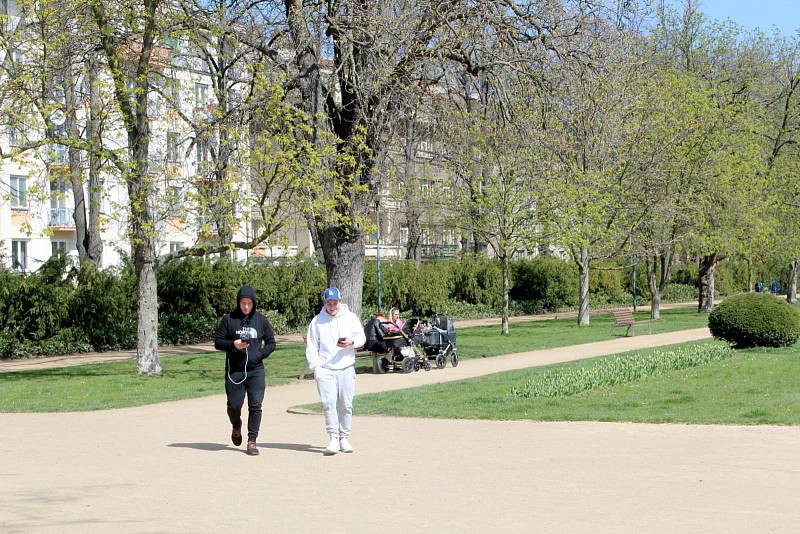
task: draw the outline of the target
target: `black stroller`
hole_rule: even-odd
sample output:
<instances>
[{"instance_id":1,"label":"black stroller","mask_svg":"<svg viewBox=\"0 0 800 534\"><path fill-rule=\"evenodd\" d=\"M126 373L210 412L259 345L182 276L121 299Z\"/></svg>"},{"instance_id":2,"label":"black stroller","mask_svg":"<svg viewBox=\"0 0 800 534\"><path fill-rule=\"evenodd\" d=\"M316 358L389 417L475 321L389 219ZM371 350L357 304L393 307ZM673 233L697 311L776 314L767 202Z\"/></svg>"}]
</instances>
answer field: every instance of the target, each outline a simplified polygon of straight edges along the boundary
<instances>
[{"instance_id":1,"label":"black stroller","mask_svg":"<svg viewBox=\"0 0 800 534\"><path fill-rule=\"evenodd\" d=\"M431 365L424 351L419 345L420 341L412 334L418 321L413 319L402 329L397 328L390 331L388 327L396 324L382 318L374 317L367 324L365 328L367 339L364 348L382 356L377 362L376 368L378 373L383 374L391 370L401 371L407 373L421 369L430 370Z\"/></svg>"},{"instance_id":2,"label":"black stroller","mask_svg":"<svg viewBox=\"0 0 800 534\"><path fill-rule=\"evenodd\" d=\"M456 367L459 361L456 348L456 333L453 320L446 315L440 313L433 316L430 322L423 322L418 329L419 343L428 358L435 360L436 367L440 369L444 368L449 357L452 366Z\"/></svg>"}]
</instances>

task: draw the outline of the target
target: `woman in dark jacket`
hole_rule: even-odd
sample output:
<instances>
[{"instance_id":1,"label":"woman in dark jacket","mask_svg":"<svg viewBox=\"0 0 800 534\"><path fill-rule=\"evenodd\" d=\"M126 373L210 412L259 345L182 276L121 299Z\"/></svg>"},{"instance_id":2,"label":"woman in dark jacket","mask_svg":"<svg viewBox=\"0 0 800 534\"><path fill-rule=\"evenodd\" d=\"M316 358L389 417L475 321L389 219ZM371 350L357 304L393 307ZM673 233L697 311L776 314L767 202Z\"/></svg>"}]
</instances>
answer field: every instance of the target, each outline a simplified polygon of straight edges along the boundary
<instances>
[{"instance_id":1,"label":"woman in dark jacket","mask_svg":"<svg viewBox=\"0 0 800 534\"><path fill-rule=\"evenodd\" d=\"M263 360L271 354L275 347L273 328L265 316L256 311L257 300L255 291L252 287L245 285L237 293L237 307L229 314L224 315L215 334L215 349L226 351L226 377L227 411L232 427L231 439L234 445L240 445L242 441L242 426L241 411L246 393L248 401L248 432L247 453L251 455L259 455L256 443L262 415L262 406L265 390L265 374Z\"/></svg>"}]
</instances>

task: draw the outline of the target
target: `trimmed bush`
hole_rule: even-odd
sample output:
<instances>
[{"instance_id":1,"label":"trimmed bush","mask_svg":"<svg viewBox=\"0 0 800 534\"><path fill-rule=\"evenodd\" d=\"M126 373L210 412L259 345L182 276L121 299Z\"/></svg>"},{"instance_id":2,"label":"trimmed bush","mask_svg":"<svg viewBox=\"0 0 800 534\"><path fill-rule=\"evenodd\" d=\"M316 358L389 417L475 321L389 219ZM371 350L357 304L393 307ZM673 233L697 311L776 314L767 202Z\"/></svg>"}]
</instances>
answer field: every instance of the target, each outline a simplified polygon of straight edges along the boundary
<instances>
[{"instance_id":1,"label":"trimmed bush","mask_svg":"<svg viewBox=\"0 0 800 534\"><path fill-rule=\"evenodd\" d=\"M738 348L759 346L776 347L793 345L800 337L800 313L795 307L776 297L765 293L744 293L730 297L714 308L709 317L709 327L713 336L731 343Z\"/></svg>"},{"instance_id":2,"label":"trimmed bush","mask_svg":"<svg viewBox=\"0 0 800 534\"><path fill-rule=\"evenodd\" d=\"M558 310L577 306L578 300L578 272L574 263L551 257L539 257L529 260L520 260L512 263L512 274L513 284L510 294L511 299L518 301L528 301L525 310Z\"/></svg>"}]
</instances>

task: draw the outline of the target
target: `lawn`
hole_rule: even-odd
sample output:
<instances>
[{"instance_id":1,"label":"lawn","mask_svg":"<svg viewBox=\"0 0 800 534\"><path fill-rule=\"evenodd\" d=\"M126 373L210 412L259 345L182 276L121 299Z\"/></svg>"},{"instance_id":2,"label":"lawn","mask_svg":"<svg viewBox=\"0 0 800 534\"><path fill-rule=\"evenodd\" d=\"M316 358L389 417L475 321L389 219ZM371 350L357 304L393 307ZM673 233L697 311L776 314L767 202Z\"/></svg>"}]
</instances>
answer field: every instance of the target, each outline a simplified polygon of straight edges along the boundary
<instances>
[{"instance_id":1,"label":"lawn","mask_svg":"<svg viewBox=\"0 0 800 534\"><path fill-rule=\"evenodd\" d=\"M743 424L800 424L800 345L779 349L751 349L739 351L732 358L706 365L677 371L620 385L599 388L566 397L546 398L519 398L510 394L511 388L520 386L533 376L558 367L591 366L596 359L500 373L479 378L384 393L357 396L354 407L358 414L476 419L567 421L618 421L664 423ZM318 410L319 405L307 407Z\"/></svg>"},{"instance_id":2,"label":"lawn","mask_svg":"<svg viewBox=\"0 0 800 534\"><path fill-rule=\"evenodd\" d=\"M220 353L162 357L163 374L158 377L143 377L136 374L135 361L129 360L56 369L0 373L0 412L78 411L127 407L224 393L224 356ZM499 326L465 328L458 330L458 352L462 359L482 357L603 340L622 335L624 328L609 334L610 316L596 316L589 327L578 327L573 318L512 324L509 336L499 335ZM266 362L268 387L295 381L305 366L304 347L298 343L279 346ZM707 316L696 314L693 308L664 310L661 320L653 324L654 333L701 327L707 325ZM357 366L358 372L366 372L372 368L369 359L360 359ZM637 318L646 318L647 314L640 314Z\"/></svg>"}]
</instances>

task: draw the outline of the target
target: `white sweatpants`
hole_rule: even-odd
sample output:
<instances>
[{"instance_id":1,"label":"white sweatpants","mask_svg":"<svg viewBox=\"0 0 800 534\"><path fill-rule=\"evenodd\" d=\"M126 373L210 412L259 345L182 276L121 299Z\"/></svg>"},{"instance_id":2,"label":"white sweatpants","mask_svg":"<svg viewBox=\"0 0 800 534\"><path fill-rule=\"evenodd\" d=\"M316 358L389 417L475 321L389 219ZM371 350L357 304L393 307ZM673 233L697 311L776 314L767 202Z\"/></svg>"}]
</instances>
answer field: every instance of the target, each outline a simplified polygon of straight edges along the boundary
<instances>
[{"instance_id":1,"label":"white sweatpants","mask_svg":"<svg viewBox=\"0 0 800 534\"><path fill-rule=\"evenodd\" d=\"M346 438L350 436L352 423L352 408L355 389L355 372L354 365L340 370L333 370L321 367L315 367L314 374L319 394L324 410L326 430L329 436L337 436L341 438Z\"/></svg>"}]
</instances>

